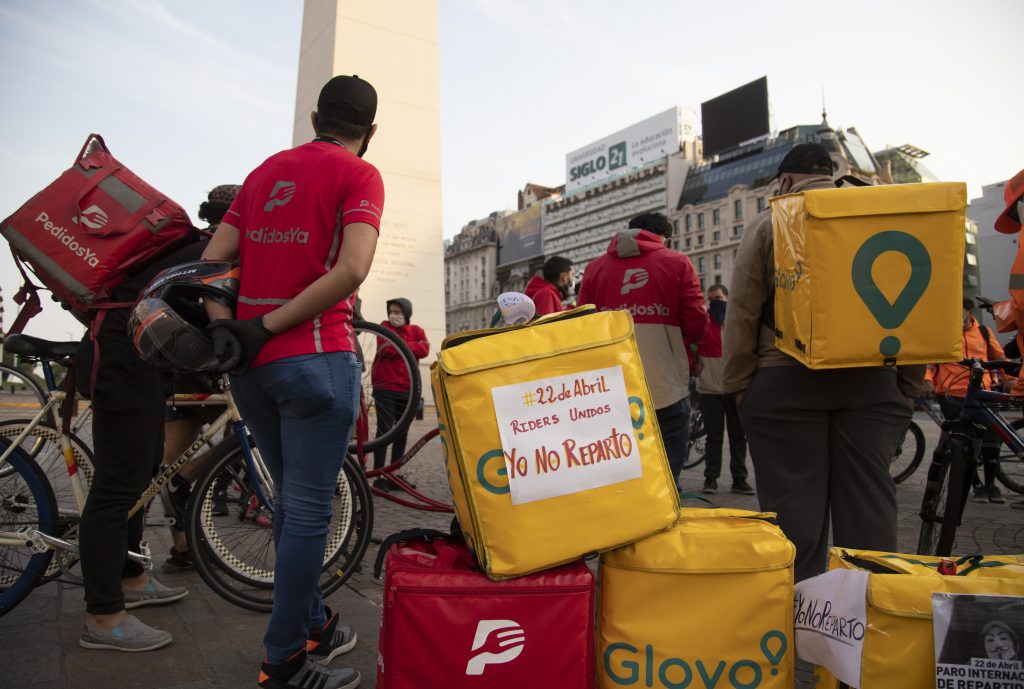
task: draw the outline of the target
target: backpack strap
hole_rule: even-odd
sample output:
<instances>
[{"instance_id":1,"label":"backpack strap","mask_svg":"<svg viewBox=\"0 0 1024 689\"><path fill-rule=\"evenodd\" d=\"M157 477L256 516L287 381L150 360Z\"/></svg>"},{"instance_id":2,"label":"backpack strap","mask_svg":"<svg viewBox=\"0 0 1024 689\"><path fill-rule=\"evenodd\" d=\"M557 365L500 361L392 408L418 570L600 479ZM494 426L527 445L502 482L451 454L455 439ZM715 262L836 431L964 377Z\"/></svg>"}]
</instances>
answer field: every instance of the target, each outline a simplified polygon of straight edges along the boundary
<instances>
[{"instance_id":1,"label":"backpack strap","mask_svg":"<svg viewBox=\"0 0 1024 689\"><path fill-rule=\"evenodd\" d=\"M21 308L15 320L7 334L21 333L31 318L41 312L42 308L38 292L40 288L32 282L24 268L22 259L12 245L11 250L15 264L23 278L23 284L13 299Z\"/></svg>"},{"instance_id":2,"label":"backpack strap","mask_svg":"<svg viewBox=\"0 0 1024 689\"><path fill-rule=\"evenodd\" d=\"M983 324L979 323L979 329L982 335L986 345L986 358L991 358L991 343L990 330Z\"/></svg>"}]
</instances>

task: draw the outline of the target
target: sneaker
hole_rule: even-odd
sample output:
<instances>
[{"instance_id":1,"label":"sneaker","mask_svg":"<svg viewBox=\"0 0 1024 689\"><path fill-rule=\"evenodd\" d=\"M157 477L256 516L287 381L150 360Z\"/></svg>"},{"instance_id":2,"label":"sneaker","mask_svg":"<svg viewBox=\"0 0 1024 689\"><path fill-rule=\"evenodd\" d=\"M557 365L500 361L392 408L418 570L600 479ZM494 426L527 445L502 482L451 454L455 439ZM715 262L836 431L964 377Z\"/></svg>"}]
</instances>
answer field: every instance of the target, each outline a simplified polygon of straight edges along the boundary
<instances>
[{"instance_id":1,"label":"sneaker","mask_svg":"<svg viewBox=\"0 0 1024 689\"><path fill-rule=\"evenodd\" d=\"M988 495L986 490L984 486L978 485L973 488L972 501L981 503L984 502L988 502Z\"/></svg>"},{"instance_id":2,"label":"sneaker","mask_svg":"<svg viewBox=\"0 0 1024 689\"><path fill-rule=\"evenodd\" d=\"M310 632L310 636L306 644L306 650L311 659L326 665L336 657L351 650L357 644L357 634L348 626L339 624L339 615L335 613L330 615L327 622L322 629Z\"/></svg>"},{"instance_id":3,"label":"sneaker","mask_svg":"<svg viewBox=\"0 0 1024 689\"><path fill-rule=\"evenodd\" d=\"M258 679L259 688L268 689L305 689L313 686L319 689L353 689L359 685L361 678L357 671L349 668L333 669L311 660L303 649L294 655L281 665L272 665L266 662L262 664Z\"/></svg>"},{"instance_id":4,"label":"sneaker","mask_svg":"<svg viewBox=\"0 0 1024 689\"><path fill-rule=\"evenodd\" d=\"M180 552L172 546L170 550L170 555L165 561L162 567L162 571L169 573L177 573L191 570L195 567L189 552Z\"/></svg>"},{"instance_id":5,"label":"sneaker","mask_svg":"<svg viewBox=\"0 0 1024 689\"><path fill-rule=\"evenodd\" d=\"M87 619L85 629L79 640L79 645L84 648L91 649L106 649L130 652L141 652L159 649L171 643L173 638L169 632L151 627L143 623L131 614L126 619L109 631L94 624L91 620Z\"/></svg>"},{"instance_id":6,"label":"sneaker","mask_svg":"<svg viewBox=\"0 0 1024 689\"><path fill-rule=\"evenodd\" d=\"M227 495L224 488L215 489L213 498L212 511L212 516L228 516L229 514Z\"/></svg>"},{"instance_id":7,"label":"sneaker","mask_svg":"<svg viewBox=\"0 0 1024 689\"><path fill-rule=\"evenodd\" d=\"M987 496L988 502L1000 504L1007 502L1006 501L997 485L990 485L985 488Z\"/></svg>"},{"instance_id":8,"label":"sneaker","mask_svg":"<svg viewBox=\"0 0 1024 689\"><path fill-rule=\"evenodd\" d=\"M189 591L182 587L167 587L151 576L149 581L143 589L139 590L123 588L125 610L150 605L161 605L177 601L187 596Z\"/></svg>"},{"instance_id":9,"label":"sneaker","mask_svg":"<svg viewBox=\"0 0 1024 689\"><path fill-rule=\"evenodd\" d=\"M717 493L718 488L716 479L709 478L705 480L704 485L701 492L705 494L712 494Z\"/></svg>"},{"instance_id":10,"label":"sneaker","mask_svg":"<svg viewBox=\"0 0 1024 689\"><path fill-rule=\"evenodd\" d=\"M756 491L745 481L740 481L738 482L734 482L731 489L733 493L737 493L745 495L755 495Z\"/></svg>"}]
</instances>

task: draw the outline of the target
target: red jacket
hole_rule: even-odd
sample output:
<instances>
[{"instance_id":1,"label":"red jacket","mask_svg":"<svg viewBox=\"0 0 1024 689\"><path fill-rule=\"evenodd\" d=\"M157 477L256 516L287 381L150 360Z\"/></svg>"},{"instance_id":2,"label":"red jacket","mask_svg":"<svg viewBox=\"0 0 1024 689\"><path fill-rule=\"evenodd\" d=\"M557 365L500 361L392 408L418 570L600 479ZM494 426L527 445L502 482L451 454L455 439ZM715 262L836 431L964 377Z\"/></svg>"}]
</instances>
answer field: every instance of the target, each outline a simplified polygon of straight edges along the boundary
<instances>
[{"instance_id":1,"label":"red jacket","mask_svg":"<svg viewBox=\"0 0 1024 689\"><path fill-rule=\"evenodd\" d=\"M577 304L592 303L601 310L628 309L634 318L636 338L654 403L657 409L667 407L688 395L689 366L687 353L688 345L698 343L707 329L709 321L700 284L690 259L683 254L666 247L659 236L645 230L629 230L614 236L605 254L590 262L585 270Z\"/></svg>"},{"instance_id":2,"label":"red jacket","mask_svg":"<svg viewBox=\"0 0 1024 689\"><path fill-rule=\"evenodd\" d=\"M397 392L407 392L410 388L408 373L399 352L384 339L378 336L377 341L378 349L371 366L371 387ZM425 358L429 353L430 345L423 329L416 325L410 324L397 328L393 326L387 321L382 321L381 325L398 334L408 345L417 360Z\"/></svg>"},{"instance_id":3,"label":"red jacket","mask_svg":"<svg viewBox=\"0 0 1024 689\"><path fill-rule=\"evenodd\" d=\"M532 299L536 307L536 317L563 311L561 293L556 286L549 282L539 275L534 275L526 286L525 294Z\"/></svg>"}]
</instances>

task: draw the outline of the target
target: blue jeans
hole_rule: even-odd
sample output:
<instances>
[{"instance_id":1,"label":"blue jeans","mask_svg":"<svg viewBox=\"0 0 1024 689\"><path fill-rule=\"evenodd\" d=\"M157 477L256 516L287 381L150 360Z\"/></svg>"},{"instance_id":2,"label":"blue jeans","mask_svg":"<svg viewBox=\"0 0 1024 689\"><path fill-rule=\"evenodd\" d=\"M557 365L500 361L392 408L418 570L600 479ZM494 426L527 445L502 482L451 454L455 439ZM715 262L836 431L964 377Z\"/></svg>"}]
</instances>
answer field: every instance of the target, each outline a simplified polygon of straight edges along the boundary
<instances>
[{"instance_id":1,"label":"blue jeans","mask_svg":"<svg viewBox=\"0 0 1024 689\"><path fill-rule=\"evenodd\" d=\"M688 451L690 427L690 404L688 398L684 397L677 402L656 410L656 415L672 473L673 480L677 481Z\"/></svg>"},{"instance_id":2,"label":"blue jeans","mask_svg":"<svg viewBox=\"0 0 1024 689\"><path fill-rule=\"evenodd\" d=\"M273 532L276 553L274 598L271 617L263 640L269 663L280 664L305 646L310 630L322 627L328 619L318 585L327 538L335 488L358 411L360 365L355 355L348 351L294 356L272 362L231 379L236 402L250 429L274 483L276 493Z\"/></svg>"}]
</instances>

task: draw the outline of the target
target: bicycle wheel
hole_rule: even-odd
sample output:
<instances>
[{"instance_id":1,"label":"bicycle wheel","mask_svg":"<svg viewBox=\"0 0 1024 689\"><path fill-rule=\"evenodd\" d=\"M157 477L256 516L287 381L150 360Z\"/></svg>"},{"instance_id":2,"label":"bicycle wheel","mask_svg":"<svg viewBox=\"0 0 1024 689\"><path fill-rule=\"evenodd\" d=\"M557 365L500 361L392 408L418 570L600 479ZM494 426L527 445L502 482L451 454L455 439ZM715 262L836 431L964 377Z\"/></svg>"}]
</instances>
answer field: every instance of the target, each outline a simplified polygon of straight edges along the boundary
<instances>
[{"instance_id":1,"label":"bicycle wheel","mask_svg":"<svg viewBox=\"0 0 1024 689\"><path fill-rule=\"evenodd\" d=\"M358 357L362 363L361 386L361 410L356 432L365 436L362 443L363 452L369 452L387 446L402 432L407 430L418 408L422 389L418 362L407 344L394 332L380 325L364 321L355 321L353 325ZM394 408L379 408L374 399L371 375L373 363L378 353L388 346L393 346L400 354L398 365L410 381L410 388L407 394L400 394L400 398ZM356 433L348 449L350 453L358 453Z\"/></svg>"},{"instance_id":2,"label":"bicycle wheel","mask_svg":"<svg viewBox=\"0 0 1024 689\"><path fill-rule=\"evenodd\" d=\"M32 417L45 404L47 397L45 389L34 377L15 367L5 364L0 364L0 390L3 394L3 402L0 406L4 408L17 408L19 416Z\"/></svg>"},{"instance_id":3,"label":"bicycle wheel","mask_svg":"<svg viewBox=\"0 0 1024 689\"><path fill-rule=\"evenodd\" d=\"M5 464L14 470L0 477L0 531L6 535L24 528L33 528L49 535L56 535L57 510L52 491L41 469L21 449L15 449ZM25 545L0 545L0 616L6 614L27 596L49 568L54 552L48 549L42 552L35 552ZM10 442L0 438L0 450L6 450Z\"/></svg>"},{"instance_id":4,"label":"bicycle wheel","mask_svg":"<svg viewBox=\"0 0 1024 689\"><path fill-rule=\"evenodd\" d=\"M272 609L275 560L272 533L272 516L262 509L241 448L235 437L217 447L209 470L194 483L188 506L187 537L197 570L202 578L216 593L235 605L258 612L268 612ZM345 461L338 479L320 583L321 592L326 596L343 584L360 563L367 547L372 529L372 501L368 484L360 467L350 458Z\"/></svg>"},{"instance_id":5,"label":"bicycle wheel","mask_svg":"<svg viewBox=\"0 0 1024 689\"><path fill-rule=\"evenodd\" d=\"M915 472L922 461L925 449L925 440L923 431L912 419L904 432L890 464L890 474L893 478L894 482L898 484L903 482Z\"/></svg>"},{"instance_id":6,"label":"bicycle wheel","mask_svg":"<svg viewBox=\"0 0 1024 689\"><path fill-rule=\"evenodd\" d=\"M1024 495L1024 460L1018 457L1004 444L1000 449L999 463L996 472L996 478L1008 489ZM1010 425L1019 433L1024 427L1024 418L1013 420Z\"/></svg>"},{"instance_id":7,"label":"bicycle wheel","mask_svg":"<svg viewBox=\"0 0 1024 689\"><path fill-rule=\"evenodd\" d=\"M690 430L687 454L683 464L683 469L690 468L703 462L705 458L707 434L702 415L699 407L694 406L691 413L690 422Z\"/></svg>"},{"instance_id":8,"label":"bicycle wheel","mask_svg":"<svg viewBox=\"0 0 1024 689\"><path fill-rule=\"evenodd\" d=\"M932 461L928 469L927 478L920 511L921 525L916 554L932 555L938 529L941 525L945 511L946 495L950 462L948 438L943 434L933 454Z\"/></svg>"}]
</instances>

